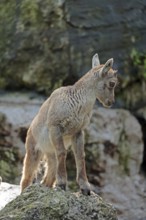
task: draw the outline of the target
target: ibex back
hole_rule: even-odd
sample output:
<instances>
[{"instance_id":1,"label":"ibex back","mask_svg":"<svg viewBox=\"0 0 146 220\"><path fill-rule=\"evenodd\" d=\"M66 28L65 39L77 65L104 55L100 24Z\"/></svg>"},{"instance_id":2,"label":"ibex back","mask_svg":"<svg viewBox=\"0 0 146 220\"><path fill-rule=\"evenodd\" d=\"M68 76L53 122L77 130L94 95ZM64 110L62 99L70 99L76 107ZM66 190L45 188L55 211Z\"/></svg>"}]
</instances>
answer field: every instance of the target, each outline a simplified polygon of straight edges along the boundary
<instances>
[{"instance_id":1,"label":"ibex back","mask_svg":"<svg viewBox=\"0 0 146 220\"><path fill-rule=\"evenodd\" d=\"M83 130L89 123L93 106L97 98L105 107L110 107L114 102L114 90L117 83L117 73L112 69L113 63L113 58L109 59L104 65L100 65L98 55L94 54L92 61L92 69L87 73L78 81L72 86L62 87L54 91L51 95L43 104L40 109L40 110L32 122L28 130L26 140L26 153L24 161L23 172L21 183L21 190L22 190L32 183L40 161L42 157L45 157L47 164L44 176L42 182L45 186L52 187L55 181L57 186L65 190L67 181L66 162L67 149L71 144L75 158L77 173L77 181L83 194L88 195L90 194L90 185L87 178L85 164L84 139Z\"/></svg>"}]
</instances>

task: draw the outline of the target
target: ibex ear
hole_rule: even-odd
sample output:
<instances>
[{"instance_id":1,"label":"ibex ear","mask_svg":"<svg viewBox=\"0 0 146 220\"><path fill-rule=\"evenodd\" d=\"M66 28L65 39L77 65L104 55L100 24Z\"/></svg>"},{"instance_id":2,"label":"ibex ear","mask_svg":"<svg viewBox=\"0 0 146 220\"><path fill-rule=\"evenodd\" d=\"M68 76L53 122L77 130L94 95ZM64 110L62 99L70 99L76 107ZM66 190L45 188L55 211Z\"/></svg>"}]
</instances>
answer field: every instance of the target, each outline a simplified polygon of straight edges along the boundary
<instances>
[{"instance_id":1,"label":"ibex ear","mask_svg":"<svg viewBox=\"0 0 146 220\"><path fill-rule=\"evenodd\" d=\"M100 76L104 77L112 67L113 65L113 58L112 58L108 60L103 66L100 72Z\"/></svg>"},{"instance_id":2,"label":"ibex ear","mask_svg":"<svg viewBox=\"0 0 146 220\"><path fill-rule=\"evenodd\" d=\"M92 61L92 68L96 67L96 66L100 65L99 57L97 53L93 56Z\"/></svg>"}]
</instances>

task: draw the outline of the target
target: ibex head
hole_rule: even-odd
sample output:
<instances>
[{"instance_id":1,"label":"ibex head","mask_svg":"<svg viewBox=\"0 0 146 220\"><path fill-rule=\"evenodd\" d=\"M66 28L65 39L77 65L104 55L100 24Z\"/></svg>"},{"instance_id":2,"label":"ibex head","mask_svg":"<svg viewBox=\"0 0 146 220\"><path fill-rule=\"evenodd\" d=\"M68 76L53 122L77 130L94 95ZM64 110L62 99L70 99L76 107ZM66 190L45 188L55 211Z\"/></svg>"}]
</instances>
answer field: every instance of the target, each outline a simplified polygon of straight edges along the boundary
<instances>
[{"instance_id":1,"label":"ibex head","mask_svg":"<svg viewBox=\"0 0 146 220\"><path fill-rule=\"evenodd\" d=\"M112 69L113 65L113 58L109 59L105 64L101 65L99 59L98 54L95 54L92 59L92 70L97 80L94 80L97 82L96 89L96 96L99 101L106 107L111 107L111 105L115 102L115 98L114 91L118 81L117 78L117 71Z\"/></svg>"}]
</instances>

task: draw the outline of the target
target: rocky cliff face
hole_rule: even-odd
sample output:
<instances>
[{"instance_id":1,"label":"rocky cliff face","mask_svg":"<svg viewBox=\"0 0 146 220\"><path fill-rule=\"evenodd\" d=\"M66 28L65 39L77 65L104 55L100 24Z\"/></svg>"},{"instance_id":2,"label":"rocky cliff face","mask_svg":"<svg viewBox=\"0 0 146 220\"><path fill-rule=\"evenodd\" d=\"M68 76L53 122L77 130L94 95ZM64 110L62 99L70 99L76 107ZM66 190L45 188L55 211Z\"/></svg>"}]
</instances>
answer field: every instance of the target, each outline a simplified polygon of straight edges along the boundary
<instances>
[{"instance_id":1,"label":"rocky cliff face","mask_svg":"<svg viewBox=\"0 0 146 220\"><path fill-rule=\"evenodd\" d=\"M145 30L146 26L145 8L146 4L144 0L135 0L131 2L125 0L117 4L116 2L112 0L109 2L106 1L84 0L77 2L71 0L67 1L50 1L46 0L42 1L14 0L8 1L4 0L0 2L0 37L0 88L4 88L19 89L23 87L45 92L48 94L53 89L63 84L73 83L77 77L81 75L91 68L91 58L94 53L98 52L101 58L101 63L111 57L115 57L115 68L119 68L122 75L127 69L131 52L133 48L142 51L146 50L145 42L146 34ZM127 75L130 75L127 70ZM126 63L126 69L124 66Z\"/></svg>"}]
</instances>

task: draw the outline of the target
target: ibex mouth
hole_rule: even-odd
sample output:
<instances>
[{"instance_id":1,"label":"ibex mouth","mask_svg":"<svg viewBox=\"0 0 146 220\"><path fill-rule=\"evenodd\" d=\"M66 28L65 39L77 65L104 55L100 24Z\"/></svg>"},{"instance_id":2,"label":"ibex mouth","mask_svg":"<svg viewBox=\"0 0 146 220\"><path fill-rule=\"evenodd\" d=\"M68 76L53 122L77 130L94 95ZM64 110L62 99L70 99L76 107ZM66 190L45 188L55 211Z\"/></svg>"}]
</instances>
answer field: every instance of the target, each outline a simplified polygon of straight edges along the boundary
<instances>
[{"instance_id":1,"label":"ibex mouth","mask_svg":"<svg viewBox=\"0 0 146 220\"><path fill-rule=\"evenodd\" d=\"M109 108L113 105L114 101L108 100L108 99L103 103L104 107L105 107Z\"/></svg>"},{"instance_id":2,"label":"ibex mouth","mask_svg":"<svg viewBox=\"0 0 146 220\"><path fill-rule=\"evenodd\" d=\"M108 108L112 107L113 103L114 105L115 100L113 99L106 98L102 97L97 97L97 99L104 107Z\"/></svg>"},{"instance_id":3,"label":"ibex mouth","mask_svg":"<svg viewBox=\"0 0 146 220\"><path fill-rule=\"evenodd\" d=\"M113 107L112 106L113 103L109 101L104 102L104 101L99 100L102 105L107 108Z\"/></svg>"}]
</instances>

